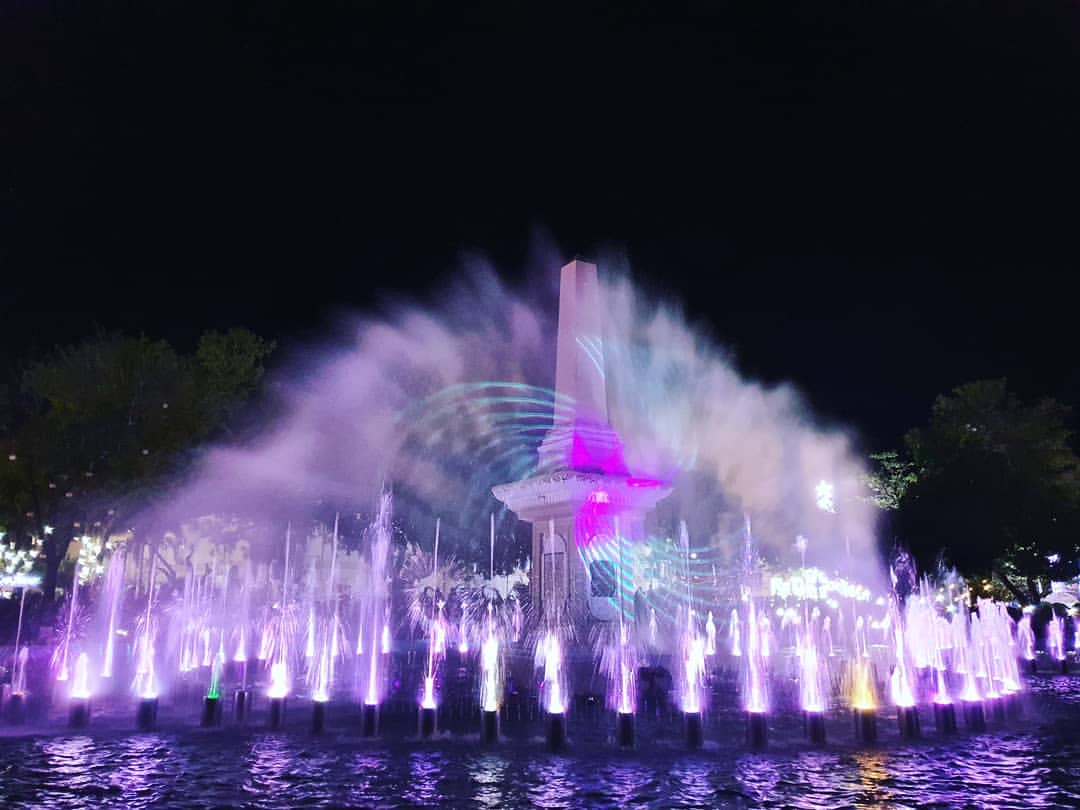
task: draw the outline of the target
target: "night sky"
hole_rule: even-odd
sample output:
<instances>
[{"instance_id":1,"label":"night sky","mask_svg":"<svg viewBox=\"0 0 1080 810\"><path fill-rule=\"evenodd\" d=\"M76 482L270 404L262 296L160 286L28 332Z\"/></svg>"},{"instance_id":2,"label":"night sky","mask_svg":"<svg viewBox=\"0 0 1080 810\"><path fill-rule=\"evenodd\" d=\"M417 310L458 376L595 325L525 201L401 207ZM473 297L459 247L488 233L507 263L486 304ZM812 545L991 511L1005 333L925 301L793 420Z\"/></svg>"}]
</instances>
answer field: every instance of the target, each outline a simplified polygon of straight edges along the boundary
<instances>
[{"instance_id":1,"label":"night sky","mask_svg":"<svg viewBox=\"0 0 1080 810\"><path fill-rule=\"evenodd\" d=\"M868 448L896 445L903 431L925 419L934 396L970 379L1006 375L1024 396L1051 394L1080 407L1077 255L1080 231L1080 9L1076 2L750 4L671 14L669 4L617 3L585 13L503 1L462 16L455 4L398 5L250 2L81 4L24 0L0 5L0 360L6 371L37 351L87 335L95 325L169 338L186 347L206 328L244 325L287 343L323 333L342 310L370 308L386 295L434 296L470 251L482 251L511 277L523 278L537 234L549 234L566 258L624 250L644 285L683 300L752 377L798 383L824 419L856 427Z\"/></svg>"}]
</instances>

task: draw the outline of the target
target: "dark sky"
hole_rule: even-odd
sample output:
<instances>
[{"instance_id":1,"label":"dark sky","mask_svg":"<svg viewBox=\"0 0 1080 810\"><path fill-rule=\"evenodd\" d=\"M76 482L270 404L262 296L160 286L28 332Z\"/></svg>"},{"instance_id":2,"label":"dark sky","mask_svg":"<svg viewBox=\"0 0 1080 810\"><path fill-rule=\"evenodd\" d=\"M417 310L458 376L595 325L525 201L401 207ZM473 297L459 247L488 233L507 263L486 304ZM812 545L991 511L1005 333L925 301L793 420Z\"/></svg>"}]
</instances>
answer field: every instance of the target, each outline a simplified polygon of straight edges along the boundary
<instances>
[{"instance_id":1,"label":"dark sky","mask_svg":"<svg viewBox=\"0 0 1080 810\"><path fill-rule=\"evenodd\" d=\"M889 445L926 414L934 395L972 378L1006 375L1024 395L1052 394L1080 407L1077 254L1080 219L1080 8L1075 2L709 4L675 16L670 5L621 2L584 12L502 1L461 16L452 3L400 4L259 2L74 4L21 1L0 4L0 345L5 366L100 325L188 342L204 328L241 324L280 338L317 333L340 308L368 308L386 292L430 295L455 268L462 251L482 250L508 272L521 272L538 228L549 232L567 255L624 249L644 283L677 296L735 352L744 371L769 381L794 379L826 418L854 425L872 446Z\"/></svg>"}]
</instances>

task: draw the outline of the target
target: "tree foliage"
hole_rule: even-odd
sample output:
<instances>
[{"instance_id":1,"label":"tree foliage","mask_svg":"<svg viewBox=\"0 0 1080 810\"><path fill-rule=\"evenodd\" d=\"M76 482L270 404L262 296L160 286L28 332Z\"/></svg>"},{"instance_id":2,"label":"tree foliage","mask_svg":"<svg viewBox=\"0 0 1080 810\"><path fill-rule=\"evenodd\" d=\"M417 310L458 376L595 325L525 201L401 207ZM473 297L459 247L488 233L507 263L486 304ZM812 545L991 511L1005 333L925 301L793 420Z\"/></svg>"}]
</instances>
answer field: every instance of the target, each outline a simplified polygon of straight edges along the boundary
<instances>
[{"instance_id":1,"label":"tree foliage","mask_svg":"<svg viewBox=\"0 0 1080 810\"><path fill-rule=\"evenodd\" d=\"M93 530L104 534L165 477L182 471L201 442L226 429L237 408L254 392L263 374L263 363L275 345L241 328L222 333L204 333L194 354L183 354L163 340L102 333L74 346L61 348L26 370L15 393L10 386L0 442L0 521L15 537L44 537L47 562L45 592L53 594L59 562L71 537Z\"/></svg>"},{"instance_id":2,"label":"tree foliage","mask_svg":"<svg viewBox=\"0 0 1080 810\"><path fill-rule=\"evenodd\" d=\"M902 454L896 451L883 451L869 455L873 466L866 478L865 483L871 494L870 499L881 509L891 511L898 510L907 492L919 480L919 468L908 454Z\"/></svg>"},{"instance_id":3,"label":"tree foliage","mask_svg":"<svg viewBox=\"0 0 1080 810\"><path fill-rule=\"evenodd\" d=\"M900 495L897 525L901 535L925 565L944 548L949 561L967 574L994 578L1020 600L1038 600L1053 574L1077 570L1080 517L1080 463L1071 445L1067 408L1049 397L1026 404L1010 391L1005 380L985 380L962 385L935 401L927 426L910 431L904 439L918 475Z\"/></svg>"}]
</instances>

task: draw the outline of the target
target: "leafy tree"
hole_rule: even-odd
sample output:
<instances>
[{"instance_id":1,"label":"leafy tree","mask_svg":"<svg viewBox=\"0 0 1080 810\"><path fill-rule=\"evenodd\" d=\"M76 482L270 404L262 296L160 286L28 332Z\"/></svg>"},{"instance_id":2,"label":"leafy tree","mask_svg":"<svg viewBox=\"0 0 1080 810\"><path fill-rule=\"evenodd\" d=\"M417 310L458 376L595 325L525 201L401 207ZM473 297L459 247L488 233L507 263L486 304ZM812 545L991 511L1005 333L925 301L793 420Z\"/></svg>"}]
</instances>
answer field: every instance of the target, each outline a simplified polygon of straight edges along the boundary
<instances>
[{"instance_id":1,"label":"leafy tree","mask_svg":"<svg viewBox=\"0 0 1080 810\"><path fill-rule=\"evenodd\" d=\"M935 401L927 426L909 432L904 439L916 468L921 471L899 500L898 528L924 565L944 548L951 563L967 574L992 577L1020 601L1038 601L1053 572L1076 571L1080 522L1080 462L1071 446L1067 408L1049 397L1027 404L1008 390L1006 380L987 380L965 384Z\"/></svg>"},{"instance_id":2,"label":"leafy tree","mask_svg":"<svg viewBox=\"0 0 1080 810\"><path fill-rule=\"evenodd\" d=\"M59 566L73 532L106 534L133 510L165 477L183 471L200 442L227 428L238 407L254 392L263 374L263 362L275 345L241 328L224 333L204 333L193 355L181 354L165 341L103 333L74 346L62 348L26 370L14 395L9 385L9 403L0 438L0 523L23 542L33 536L42 540L46 562L44 593L54 595Z\"/></svg>"},{"instance_id":3,"label":"leafy tree","mask_svg":"<svg viewBox=\"0 0 1080 810\"><path fill-rule=\"evenodd\" d=\"M869 455L874 468L866 475L865 482L871 494L869 499L883 510L892 511L899 509L906 493L919 479L919 470L917 465L908 455L889 450Z\"/></svg>"}]
</instances>

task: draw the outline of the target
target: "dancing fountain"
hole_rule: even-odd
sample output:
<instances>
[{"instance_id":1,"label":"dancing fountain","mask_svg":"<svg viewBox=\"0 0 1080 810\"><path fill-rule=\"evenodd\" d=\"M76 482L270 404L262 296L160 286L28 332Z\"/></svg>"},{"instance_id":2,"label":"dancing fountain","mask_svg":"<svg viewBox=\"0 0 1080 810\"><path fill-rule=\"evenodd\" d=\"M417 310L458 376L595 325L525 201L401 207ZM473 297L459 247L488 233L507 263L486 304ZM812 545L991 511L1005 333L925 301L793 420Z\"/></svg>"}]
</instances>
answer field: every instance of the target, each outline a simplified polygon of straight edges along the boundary
<instances>
[{"instance_id":1,"label":"dancing fountain","mask_svg":"<svg viewBox=\"0 0 1080 810\"><path fill-rule=\"evenodd\" d=\"M800 717L808 745L825 747L828 727L839 745L916 739L932 712L937 736L956 734L958 713L966 730L975 734L1017 715L1022 668L1035 671L1038 641L1061 673L1067 665L1065 622L1054 615L1038 639L1028 610L1014 623L1004 605L984 598L972 604L964 583L923 581L913 593L871 588L854 580L865 570L849 552L841 563L827 555L841 533L833 486L822 480L802 494L826 505L815 528L750 519L741 501L727 510L722 531L684 517L669 470L634 462L631 432L625 448L611 421L623 429L608 401L613 347L603 331L605 304L595 265L575 260L562 269L551 420L534 429L535 458L516 468L517 478L490 490L516 518L531 524L531 560L520 572L520 591L496 576L496 516L485 505L479 531L489 564L471 575L452 573L456 524L435 516L432 553L402 589L405 551L395 554L393 500L387 488L358 533L329 506L307 539L282 517L272 530L281 551L231 559L223 550L167 580L151 571L144 581L139 553L114 548L102 583L81 587L78 564L57 634L54 676L66 695L71 727L88 725L91 690L98 715L112 695L128 714L134 697L137 728L147 730L169 723L169 709L202 701L201 726L218 727L230 693L235 724L246 723L255 711L270 730L284 728L286 703L311 704L311 733L322 734L348 700L360 735L368 739L402 729L431 745L452 734L504 745L531 721L552 751L596 742L629 749L661 744L704 749L708 728L746 726L738 744L756 751ZM7 717L14 717L28 689L29 652L17 636ZM84 638L84 603L97 599L92 631ZM787 443L777 452L781 469L798 455ZM252 696L265 694L268 706L253 706Z\"/></svg>"}]
</instances>

